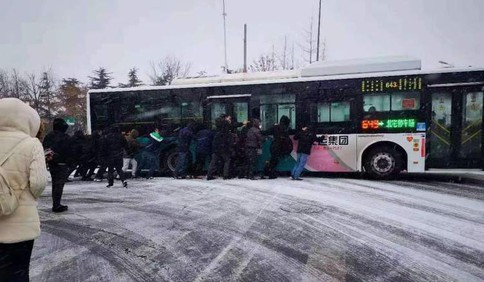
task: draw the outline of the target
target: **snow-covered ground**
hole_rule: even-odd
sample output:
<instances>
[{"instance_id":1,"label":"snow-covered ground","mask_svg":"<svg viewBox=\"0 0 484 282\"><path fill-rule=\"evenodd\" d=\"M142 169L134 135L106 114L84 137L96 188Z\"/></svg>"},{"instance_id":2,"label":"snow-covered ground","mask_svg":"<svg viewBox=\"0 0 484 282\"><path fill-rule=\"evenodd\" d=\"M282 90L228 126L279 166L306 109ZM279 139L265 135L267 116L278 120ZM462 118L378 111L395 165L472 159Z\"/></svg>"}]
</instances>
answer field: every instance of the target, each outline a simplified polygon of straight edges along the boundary
<instances>
[{"instance_id":1,"label":"snow-covered ground","mask_svg":"<svg viewBox=\"0 0 484 282\"><path fill-rule=\"evenodd\" d=\"M243 179L225 180L177 180L169 178L156 178L152 180L134 180L129 182L129 189L123 189L118 181L112 189L105 188L106 183L76 182L68 183L65 189L63 203L69 205L69 212L61 214L51 213L50 186L46 190L39 204L43 233L35 243L31 266L31 281L33 281L273 281L484 281L484 189L477 186L445 182L373 181L347 178L307 178L303 181L292 181L286 178L252 181Z\"/></svg>"}]
</instances>

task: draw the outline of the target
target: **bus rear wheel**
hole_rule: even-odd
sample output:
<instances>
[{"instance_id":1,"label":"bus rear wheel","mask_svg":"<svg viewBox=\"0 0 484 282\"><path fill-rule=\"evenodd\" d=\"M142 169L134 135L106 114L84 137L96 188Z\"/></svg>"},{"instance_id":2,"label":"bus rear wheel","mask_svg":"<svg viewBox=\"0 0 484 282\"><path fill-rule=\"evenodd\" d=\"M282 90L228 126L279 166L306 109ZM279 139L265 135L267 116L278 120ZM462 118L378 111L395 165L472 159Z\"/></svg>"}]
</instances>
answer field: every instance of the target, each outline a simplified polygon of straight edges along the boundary
<instances>
[{"instance_id":1,"label":"bus rear wheel","mask_svg":"<svg viewBox=\"0 0 484 282\"><path fill-rule=\"evenodd\" d=\"M178 157L178 151L176 148L172 148L174 149L171 149L167 152L164 155L162 164L165 172L169 174L173 174L176 168L177 161Z\"/></svg>"},{"instance_id":2,"label":"bus rear wheel","mask_svg":"<svg viewBox=\"0 0 484 282\"><path fill-rule=\"evenodd\" d=\"M368 153L366 157L364 166L365 170L372 178L381 179L389 179L394 177L401 171L402 165L402 156L395 150L391 148L387 147L383 147L379 148L374 148Z\"/></svg>"}]
</instances>

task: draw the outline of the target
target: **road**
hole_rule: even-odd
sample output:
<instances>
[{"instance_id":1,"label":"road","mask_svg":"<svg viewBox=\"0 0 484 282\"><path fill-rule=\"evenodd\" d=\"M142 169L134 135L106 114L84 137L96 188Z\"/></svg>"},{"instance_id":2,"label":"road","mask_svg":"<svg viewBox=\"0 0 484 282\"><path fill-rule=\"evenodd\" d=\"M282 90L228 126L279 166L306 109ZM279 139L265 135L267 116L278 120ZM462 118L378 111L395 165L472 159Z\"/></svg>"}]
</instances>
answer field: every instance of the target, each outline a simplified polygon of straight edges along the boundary
<instances>
[{"instance_id":1,"label":"road","mask_svg":"<svg viewBox=\"0 0 484 282\"><path fill-rule=\"evenodd\" d=\"M62 214L50 213L50 186L46 190L39 204L43 235L35 242L31 265L31 281L484 281L484 189L477 185L430 181L375 181L347 178L307 178L303 181L294 181L284 178L272 180L178 180L167 178L156 178L152 180L132 180L128 189L121 188L119 181L112 189L105 188L106 183L75 182L67 184L64 194L64 203L69 205L69 212Z\"/></svg>"}]
</instances>

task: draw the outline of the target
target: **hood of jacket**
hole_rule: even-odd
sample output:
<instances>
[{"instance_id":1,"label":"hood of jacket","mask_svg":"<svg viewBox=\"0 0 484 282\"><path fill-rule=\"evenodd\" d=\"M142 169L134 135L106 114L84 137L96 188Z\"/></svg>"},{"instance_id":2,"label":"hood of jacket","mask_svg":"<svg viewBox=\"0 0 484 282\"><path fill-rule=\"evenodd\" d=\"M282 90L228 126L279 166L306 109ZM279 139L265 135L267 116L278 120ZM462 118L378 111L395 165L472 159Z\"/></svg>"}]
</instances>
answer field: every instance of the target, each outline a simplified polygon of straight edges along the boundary
<instances>
[{"instance_id":1,"label":"hood of jacket","mask_svg":"<svg viewBox=\"0 0 484 282\"><path fill-rule=\"evenodd\" d=\"M252 122L253 127L260 128L260 120L258 119L253 119Z\"/></svg>"},{"instance_id":2,"label":"hood of jacket","mask_svg":"<svg viewBox=\"0 0 484 282\"><path fill-rule=\"evenodd\" d=\"M132 129L129 134L130 137L134 139L138 138L139 137L139 133L138 130L134 129Z\"/></svg>"},{"instance_id":3,"label":"hood of jacket","mask_svg":"<svg viewBox=\"0 0 484 282\"><path fill-rule=\"evenodd\" d=\"M157 141L158 142L162 142L164 138L157 132L155 131L150 133L150 137Z\"/></svg>"},{"instance_id":4,"label":"hood of jacket","mask_svg":"<svg viewBox=\"0 0 484 282\"><path fill-rule=\"evenodd\" d=\"M0 131L22 132L32 137L35 137L40 127L40 118L37 112L27 104L16 98L4 98L0 100Z\"/></svg>"}]
</instances>

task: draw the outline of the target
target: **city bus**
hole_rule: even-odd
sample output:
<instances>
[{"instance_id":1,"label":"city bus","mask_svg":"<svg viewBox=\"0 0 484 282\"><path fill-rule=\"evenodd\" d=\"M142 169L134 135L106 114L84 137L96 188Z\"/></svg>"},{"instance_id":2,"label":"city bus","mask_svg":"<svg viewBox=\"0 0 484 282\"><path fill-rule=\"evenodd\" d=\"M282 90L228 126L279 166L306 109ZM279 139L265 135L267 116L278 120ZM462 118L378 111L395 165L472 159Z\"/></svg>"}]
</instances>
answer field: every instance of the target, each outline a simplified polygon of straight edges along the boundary
<instances>
[{"instance_id":1,"label":"city bus","mask_svg":"<svg viewBox=\"0 0 484 282\"><path fill-rule=\"evenodd\" d=\"M262 130L268 130L284 115L291 119L291 128L296 130L303 124L309 124L320 139L313 147L305 170L316 172L362 172L377 178L389 178L401 172L422 172L430 168L483 168L483 113L484 69L470 67L462 69L446 68L435 70L421 70L421 60L404 57L394 57L315 63L299 70L264 73L241 73L210 77L179 79L167 86L144 86L133 88L90 90L87 96L87 109L88 131L99 130L115 124L126 130L136 128L145 134L156 124L167 129L164 134L172 137L172 142L166 142L160 156L162 170L173 170L176 157L176 130L191 120L209 124L222 114L229 114L238 122L254 118L261 120ZM295 163L297 143L294 139L294 151L279 163L278 170L289 171ZM262 165L270 156L269 150L271 139L268 135L259 164Z\"/></svg>"}]
</instances>

